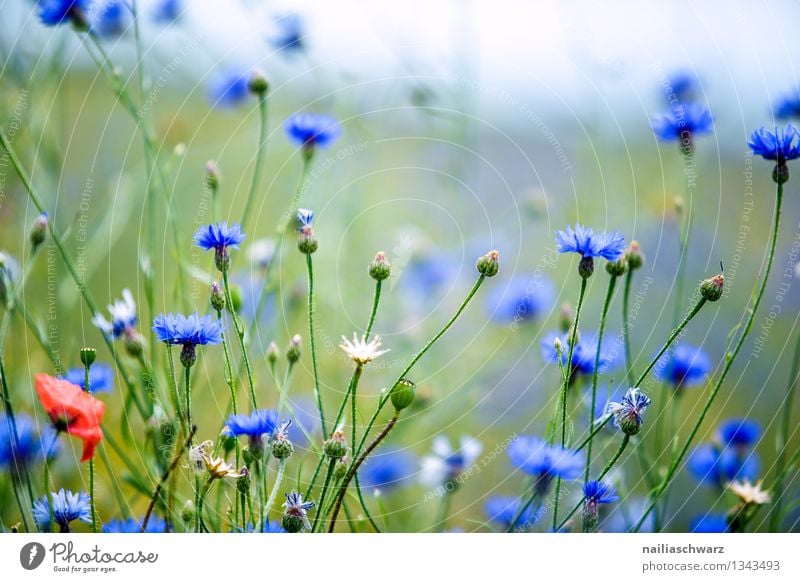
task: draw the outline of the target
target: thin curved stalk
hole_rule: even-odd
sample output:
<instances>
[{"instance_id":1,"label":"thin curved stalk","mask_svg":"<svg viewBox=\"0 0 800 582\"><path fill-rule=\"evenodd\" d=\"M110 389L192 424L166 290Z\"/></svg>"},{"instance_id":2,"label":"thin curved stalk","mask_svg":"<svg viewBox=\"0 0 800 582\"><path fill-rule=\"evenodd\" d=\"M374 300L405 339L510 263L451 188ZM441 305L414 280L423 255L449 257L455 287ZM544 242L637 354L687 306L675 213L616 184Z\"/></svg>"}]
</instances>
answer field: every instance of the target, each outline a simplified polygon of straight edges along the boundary
<instances>
[{"instance_id":1,"label":"thin curved stalk","mask_svg":"<svg viewBox=\"0 0 800 582\"><path fill-rule=\"evenodd\" d=\"M622 304L623 318L623 339L626 367L626 375L628 383L632 384L634 380L633 362L631 352L629 312L629 306L631 286L632 282L633 270L629 268L626 273Z\"/></svg>"},{"instance_id":2,"label":"thin curved stalk","mask_svg":"<svg viewBox=\"0 0 800 582\"><path fill-rule=\"evenodd\" d=\"M638 531L647 517L653 510L659 499L671 482L688 450L697 434L732 366L752 328L756 314L766 288L774 258L780 224L782 199L783 199L783 184L777 184L776 199L771 238L764 275L754 297L745 326L732 352L726 353L726 361L720 376L714 386L705 403L700 415L696 421L684 445L677 456L672 461L661 483L654 493L650 503L632 531Z\"/></svg>"},{"instance_id":3,"label":"thin curved stalk","mask_svg":"<svg viewBox=\"0 0 800 582\"><path fill-rule=\"evenodd\" d=\"M308 303L307 301L309 334L313 376L314 380L314 395L320 417L321 428L323 436L327 436L326 426L320 388L316 353L314 323L314 312L313 308L314 298L314 285L313 266L311 254L307 252L306 260L308 279Z\"/></svg>"},{"instance_id":4,"label":"thin curved stalk","mask_svg":"<svg viewBox=\"0 0 800 582\"><path fill-rule=\"evenodd\" d=\"M259 139L256 154L256 159L254 171L248 194L246 200L241 222L242 229L246 230L247 221L251 214L252 206L261 178L265 153L267 138L268 115L267 98L266 92L259 95L259 116L260 120Z\"/></svg>"}]
</instances>

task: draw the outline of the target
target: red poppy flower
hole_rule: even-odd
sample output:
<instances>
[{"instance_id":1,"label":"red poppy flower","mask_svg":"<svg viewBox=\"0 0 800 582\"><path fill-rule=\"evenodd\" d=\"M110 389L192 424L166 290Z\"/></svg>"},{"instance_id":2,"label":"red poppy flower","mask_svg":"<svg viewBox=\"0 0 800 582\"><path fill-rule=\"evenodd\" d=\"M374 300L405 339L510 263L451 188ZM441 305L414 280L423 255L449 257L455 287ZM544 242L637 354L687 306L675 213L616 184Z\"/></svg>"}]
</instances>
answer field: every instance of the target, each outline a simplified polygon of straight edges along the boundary
<instances>
[{"instance_id":1,"label":"red poppy flower","mask_svg":"<svg viewBox=\"0 0 800 582\"><path fill-rule=\"evenodd\" d=\"M96 446L102 439L102 431L100 426L105 410L105 404L84 391L79 387L65 380L58 379L45 374L35 374L35 387L42 404L57 430L64 431L81 439L84 445L81 461L87 461L93 457Z\"/></svg>"}]
</instances>

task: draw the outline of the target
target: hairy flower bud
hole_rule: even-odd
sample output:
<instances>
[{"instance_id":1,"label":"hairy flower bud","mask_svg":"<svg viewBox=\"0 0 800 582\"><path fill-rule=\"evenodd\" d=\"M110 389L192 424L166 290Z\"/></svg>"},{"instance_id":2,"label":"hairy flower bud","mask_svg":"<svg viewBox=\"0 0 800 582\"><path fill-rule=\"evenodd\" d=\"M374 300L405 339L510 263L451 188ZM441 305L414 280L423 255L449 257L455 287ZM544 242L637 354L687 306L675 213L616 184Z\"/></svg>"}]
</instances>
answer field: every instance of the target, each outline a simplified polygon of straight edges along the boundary
<instances>
[{"instance_id":1,"label":"hairy flower bud","mask_svg":"<svg viewBox=\"0 0 800 582\"><path fill-rule=\"evenodd\" d=\"M492 250L479 258L476 264L476 268L480 274L486 277L492 277L498 274L499 268L499 252L496 250Z\"/></svg>"},{"instance_id":2,"label":"hairy flower bud","mask_svg":"<svg viewBox=\"0 0 800 582\"><path fill-rule=\"evenodd\" d=\"M225 307L225 298L224 293L217 282L213 282L211 287L210 302L213 309L219 313L223 311Z\"/></svg>"},{"instance_id":3,"label":"hairy flower bud","mask_svg":"<svg viewBox=\"0 0 800 582\"><path fill-rule=\"evenodd\" d=\"M340 459L346 455L348 449L345 437L343 431L340 429L336 429L329 439L325 441L323 449L325 455L332 459Z\"/></svg>"},{"instance_id":4,"label":"hairy flower bud","mask_svg":"<svg viewBox=\"0 0 800 582\"><path fill-rule=\"evenodd\" d=\"M724 281L725 279L723 274L718 274L701 282L700 291L702 297L709 301L716 301L721 298L724 288Z\"/></svg>"},{"instance_id":5,"label":"hairy flower bud","mask_svg":"<svg viewBox=\"0 0 800 582\"><path fill-rule=\"evenodd\" d=\"M401 411L411 405L414 399L416 391L416 385L410 380L403 378L393 387L390 396L392 404L396 411Z\"/></svg>"},{"instance_id":6,"label":"hairy flower bud","mask_svg":"<svg viewBox=\"0 0 800 582\"><path fill-rule=\"evenodd\" d=\"M301 348L302 344L302 339L299 334L295 334L291 339L290 343L287 349L286 357L290 364L294 364L300 359L302 352Z\"/></svg>"},{"instance_id":7,"label":"hairy flower bud","mask_svg":"<svg viewBox=\"0 0 800 582\"><path fill-rule=\"evenodd\" d=\"M390 265L384 252L378 252L369 267L369 274L375 281L381 281L389 278L391 271Z\"/></svg>"},{"instance_id":8,"label":"hairy flower bud","mask_svg":"<svg viewBox=\"0 0 800 582\"><path fill-rule=\"evenodd\" d=\"M642 267L645 262L645 257L641 250L639 243L635 240L631 242L626 254L628 266L631 270L636 270Z\"/></svg>"},{"instance_id":9,"label":"hairy flower bud","mask_svg":"<svg viewBox=\"0 0 800 582\"><path fill-rule=\"evenodd\" d=\"M45 241L48 227L48 217L46 212L42 212L33 222L30 232L30 240L32 245L35 249Z\"/></svg>"}]
</instances>

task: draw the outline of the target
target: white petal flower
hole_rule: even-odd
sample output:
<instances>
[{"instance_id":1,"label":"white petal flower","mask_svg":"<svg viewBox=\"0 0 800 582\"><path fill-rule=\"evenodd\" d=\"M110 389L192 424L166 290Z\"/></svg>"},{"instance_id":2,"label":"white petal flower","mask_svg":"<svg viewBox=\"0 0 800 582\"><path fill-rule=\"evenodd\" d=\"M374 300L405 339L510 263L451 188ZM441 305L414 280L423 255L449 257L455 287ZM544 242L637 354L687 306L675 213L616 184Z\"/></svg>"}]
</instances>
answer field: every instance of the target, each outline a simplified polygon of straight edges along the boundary
<instances>
[{"instance_id":1,"label":"white petal flower","mask_svg":"<svg viewBox=\"0 0 800 582\"><path fill-rule=\"evenodd\" d=\"M350 359L360 365L365 365L381 355L386 353L391 350L379 350L381 344L380 337L375 335L368 343L364 335L359 339L354 332L352 342L342 335L342 341L340 347Z\"/></svg>"},{"instance_id":2,"label":"white petal flower","mask_svg":"<svg viewBox=\"0 0 800 582\"><path fill-rule=\"evenodd\" d=\"M761 482L757 482L756 484L752 484L746 477L743 481L734 481L728 484L728 489L733 493L744 503L750 505L761 505L771 503L771 495L769 491L765 491L761 489Z\"/></svg>"}]
</instances>

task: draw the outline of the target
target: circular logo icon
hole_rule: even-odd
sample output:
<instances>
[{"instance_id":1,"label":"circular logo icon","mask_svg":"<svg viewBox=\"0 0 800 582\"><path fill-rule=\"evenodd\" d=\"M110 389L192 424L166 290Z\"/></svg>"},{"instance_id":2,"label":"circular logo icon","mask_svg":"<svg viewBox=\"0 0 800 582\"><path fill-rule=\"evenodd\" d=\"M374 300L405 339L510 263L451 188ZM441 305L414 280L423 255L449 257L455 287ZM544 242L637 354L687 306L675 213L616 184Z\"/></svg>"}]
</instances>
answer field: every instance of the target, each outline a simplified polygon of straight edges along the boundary
<instances>
[{"instance_id":1,"label":"circular logo icon","mask_svg":"<svg viewBox=\"0 0 800 582\"><path fill-rule=\"evenodd\" d=\"M41 565L45 557L45 549L43 545L37 542L30 542L23 546L20 552L20 562L23 568L27 570L33 570Z\"/></svg>"}]
</instances>

